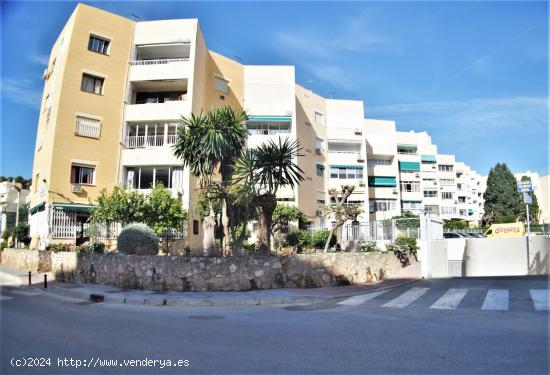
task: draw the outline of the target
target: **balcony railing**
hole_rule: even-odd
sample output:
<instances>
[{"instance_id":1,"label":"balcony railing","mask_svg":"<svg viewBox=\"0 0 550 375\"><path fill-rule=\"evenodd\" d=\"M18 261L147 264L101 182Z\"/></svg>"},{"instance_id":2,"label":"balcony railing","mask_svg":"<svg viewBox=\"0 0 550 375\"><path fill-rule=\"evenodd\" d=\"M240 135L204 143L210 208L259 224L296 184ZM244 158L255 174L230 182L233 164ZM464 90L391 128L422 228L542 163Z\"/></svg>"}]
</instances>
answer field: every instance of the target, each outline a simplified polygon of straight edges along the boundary
<instances>
[{"instance_id":1,"label":"balcony railing","mask_svg":"<svg viewBox=\"0 0 550 375\"><path fill-rule=\"evenodd\" d=\"M160 135L154 136L127 136L125 140L125 148L133 148L156 147L162 147L160 146L175 144L177 137L176 135L166 135L166 139L164 135Z\"/></svg>"},{"instance_id":2,"label":"balcony railing","mask_svg":"<svg viewBox=\"0 0 550 375\"><path fill-rule=\"evenodd\" d=\"M143 60L139 60L129 61L130 65L152 65L167 64L177 62L189 61L189 58L174 58L172 59L159 59Z\"/></svg>"}]
</instances>

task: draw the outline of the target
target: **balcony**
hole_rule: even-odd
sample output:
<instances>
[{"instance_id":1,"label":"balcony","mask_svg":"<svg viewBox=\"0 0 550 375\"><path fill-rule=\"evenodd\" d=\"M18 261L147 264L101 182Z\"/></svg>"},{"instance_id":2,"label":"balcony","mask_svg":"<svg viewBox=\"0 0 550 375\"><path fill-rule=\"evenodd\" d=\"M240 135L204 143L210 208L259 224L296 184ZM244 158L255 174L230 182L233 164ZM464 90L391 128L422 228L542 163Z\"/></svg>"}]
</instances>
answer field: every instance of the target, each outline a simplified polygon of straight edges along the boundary
<instances>
[{"instance_id":1,"label":"balcony","mask_svg":"<svg viewBox=\"0 0 550 375\"><path fill-rule=\"evenodd\" d=\"M166 135L154 136L127 136L125 139L124 146L127 148L138 148L155 147L159 147L176 144L177 135Z\"/></svg>"},{"instance_id":2,"label":"balcony","mask_svg":"<svg viewBox=\"0 0 550 375\"><path fill-rule=\"evenodd\" d=\"M127 104L126 109L126 121L132 122L141 121L164 120L177 120L183 115L188 115L191 111L191 104L188 99L187 88L187 78L180 80L142 81L132 83L129 98L131 104Z\"/></svg>"},{"instance_id":3,"label":"balcony","mask_svg":"<svg viewBox=\"0 0 550 375\"><path fill-rule=\"evenodd\" d=\"M130 62L129 77L129 81L168 80L185 79L190 77L192 72L192 65L190 61L190 43L169 43L167 44L149 44L136 46L136 59Z\"/></svg>"}]
</instances>

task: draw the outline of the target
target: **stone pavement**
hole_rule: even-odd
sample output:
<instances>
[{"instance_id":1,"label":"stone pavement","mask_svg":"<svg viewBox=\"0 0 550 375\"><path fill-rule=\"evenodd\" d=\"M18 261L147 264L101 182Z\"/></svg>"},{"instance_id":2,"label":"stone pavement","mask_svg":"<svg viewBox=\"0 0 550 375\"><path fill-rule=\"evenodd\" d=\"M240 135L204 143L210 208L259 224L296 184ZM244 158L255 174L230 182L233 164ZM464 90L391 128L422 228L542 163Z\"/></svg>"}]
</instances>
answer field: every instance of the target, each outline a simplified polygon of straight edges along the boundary
<instances>
[{"instance_id":1,"label":"stone pavement","mask_svg":"<svg viewBox=\"0 0 550 375\"><path fill-rule=\"evenodd\" d=\"M366 285L360 285L303 289L277 289L246 291L222 292L162 292L139 290L127 290L99 284L77 284L65 283L54 280L54 275L48 274L48 288L43 287L44 273L33 273L30 287L28 287L28 273L16 271L0 266L0 280L2 285L22 286L58 295L97 302L144 305L167 306L225 306L248 305L283 305L317 303L332 299L337 299L349 297L377 290L381 290L413 282L420 278L420 265L418 263L404 269L389 279Z\"/></svg>"}]
</instances>

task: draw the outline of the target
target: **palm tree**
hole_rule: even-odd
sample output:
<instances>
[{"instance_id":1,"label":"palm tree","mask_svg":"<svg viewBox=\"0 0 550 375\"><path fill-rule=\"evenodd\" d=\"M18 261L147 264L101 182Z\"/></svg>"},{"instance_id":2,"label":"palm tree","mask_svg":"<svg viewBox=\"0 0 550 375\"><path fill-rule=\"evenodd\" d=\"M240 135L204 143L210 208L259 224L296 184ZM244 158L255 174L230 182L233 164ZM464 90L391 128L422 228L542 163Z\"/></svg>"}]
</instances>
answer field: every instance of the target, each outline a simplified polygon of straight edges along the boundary
<instances>
[{"instance_id":1,"label":"palm tree","mask_svg":"<svg viewBox=\"0 0 550 375\"><path fill-rule=\"evenodd\" d=\"M299 154L301 149L298 141L283 140L279 137L278 144L271 140L250 151L238 161L235 167L237 177L236 181L246 184L252 192L252 199L257 211L259 224L258 239L259 244L257 249L259 253L268 253L271 247L271 230L273 213L277 204L276 195L281 187L287 186L293 189L304 179L302 169L294 162L293 158L303 156Z\"/></svg>"},{"instance_id":2,"label":"palm tree","mask_svg":"<svg viewBox=\"0 0 550 375\"><path fill-rule=\"evenodd\" d=\"M242 156L249 132L244 124L247 118L246 112L241 108L234 109L228 106L214 108L206 114L201 113L197 115L192 114L188 117L182 117L178 131L177 141L173 146L173 154L183 161L184 167L189 166L191 173L199 179L199 187L207 190L210 195L216 194L222 201L222 223L224 231L224 236L222 242L222 250L225 255L228 251L229 229L229 219L230 201L226 190L233 177L233 170L232 166ZM218 172L222 181L216 181L212 178ZM213 244L209 243L207 248L211 248ZM214 227L210 224L209 229ZM214 220L211 214L210 219Z\"/></svg>"}]
</instances>

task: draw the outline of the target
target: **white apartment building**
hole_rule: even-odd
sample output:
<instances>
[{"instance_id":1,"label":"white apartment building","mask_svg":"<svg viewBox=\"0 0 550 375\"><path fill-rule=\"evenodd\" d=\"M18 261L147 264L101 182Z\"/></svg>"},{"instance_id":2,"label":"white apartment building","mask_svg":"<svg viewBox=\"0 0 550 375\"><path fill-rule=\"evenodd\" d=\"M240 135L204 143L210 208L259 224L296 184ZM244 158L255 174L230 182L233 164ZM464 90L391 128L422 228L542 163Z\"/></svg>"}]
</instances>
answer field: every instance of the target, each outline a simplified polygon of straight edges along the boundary
<instances>
[{"instance_id":1,"label":"white apartment building","mask_svg":"<svg viewBox=\"0 0 550 375\"><path fill-rule=\"evenodd\" d=\"M16 222L16 215L18 210L25 207L30 190L22 189L20 184L15 183L11 181L4 181L0 183L0 233L4 233L5 231L14 229ZM19 221L22 222L27 222L27 218L25 214L20 214Z\"/></svg>"}]
</instances>

